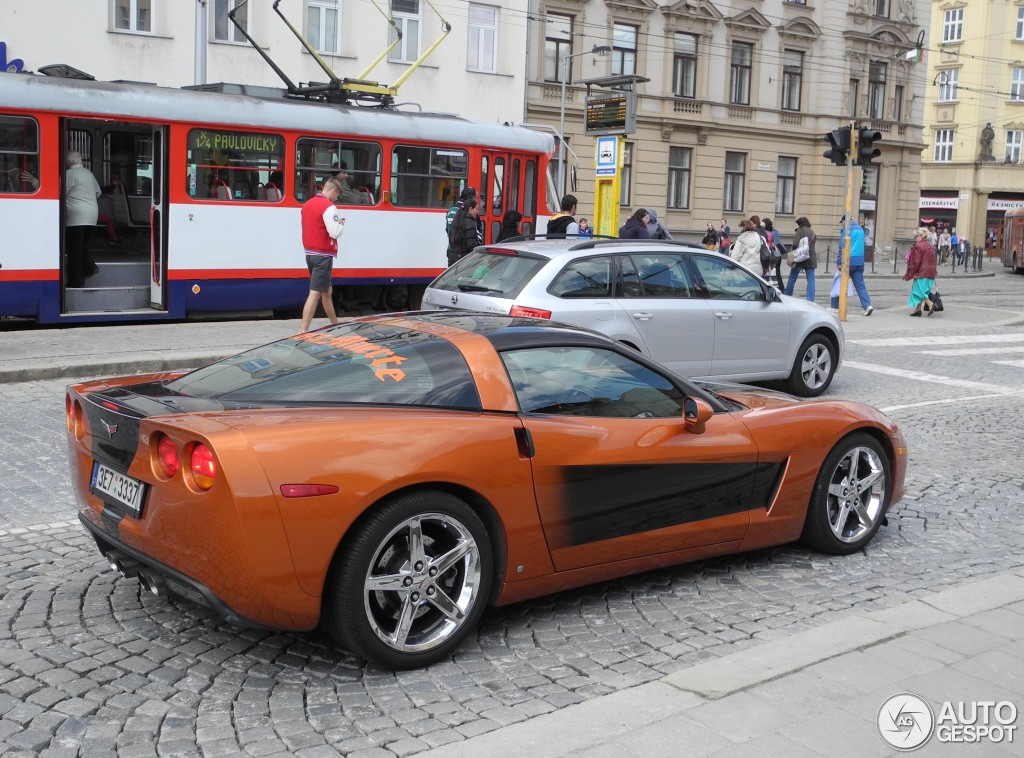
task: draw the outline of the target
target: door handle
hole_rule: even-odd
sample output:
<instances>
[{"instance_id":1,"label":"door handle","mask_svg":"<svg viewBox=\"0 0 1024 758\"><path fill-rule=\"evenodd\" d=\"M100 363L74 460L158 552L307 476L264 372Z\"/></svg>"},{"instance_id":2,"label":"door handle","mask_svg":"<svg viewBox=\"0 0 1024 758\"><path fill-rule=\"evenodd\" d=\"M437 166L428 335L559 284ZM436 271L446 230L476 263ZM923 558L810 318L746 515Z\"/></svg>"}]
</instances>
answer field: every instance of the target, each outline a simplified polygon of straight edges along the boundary
<instances>
[{"instance_id":1,"label":"door handle","mask_svg":"<svg viewBox=\"0 0 1024 758\"><path fill-rule=\"evenodd\" d=\"M633 318L644 321L652 319L655 315L653 313L645 312L640 312L631 314Z\"/></svg>"},{"instance_id":2,"label":"door handle","mask_svg":"<svg viewBox=\"0 0 1024 758\"><path fill-rule=\"evenodd\" d=\"M716 311L714 315L717 318L724 320L730 320L733 316L732 312L722 311Z\"/></svg>"}]
</instances>

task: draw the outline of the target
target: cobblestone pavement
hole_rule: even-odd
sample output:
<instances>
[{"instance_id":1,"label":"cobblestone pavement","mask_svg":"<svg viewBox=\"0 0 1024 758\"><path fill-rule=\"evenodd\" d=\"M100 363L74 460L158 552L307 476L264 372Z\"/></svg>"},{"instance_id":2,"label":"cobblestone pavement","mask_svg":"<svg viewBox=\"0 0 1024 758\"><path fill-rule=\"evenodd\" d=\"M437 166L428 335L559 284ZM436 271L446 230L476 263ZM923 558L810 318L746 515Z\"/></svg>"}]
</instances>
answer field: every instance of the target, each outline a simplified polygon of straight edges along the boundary
<instances>
[{"instance_id":1,"label":"cobblestone pavement","mask_svg":"<svg viewBox=\"0 0 1024 758\"><path fill-rule=\"evenodd\" d=\"M276 756L407 756L657 678L701 662L832 621L851 611L893 607L920 593L1023 564L1020 469L1007 459L1006 440L1018 438L1024 398L1018 388L1020 368L983 359L937 355L871 338L847 344L851 365L837 376L832 395L871 398L904 428L912 452L907 496L866 552L830 558L795 545L705 561L596 585L490 611L478 631L451 660L424 670L397 673L370 666L338 650L322 635L238 631L194 605L151 597L109 569L73 516L64 452L63 382L47 381L7 385L0 394L0 457L5 469L0 485L0 750L3 756ZM909 368L924 378L880 372ZM1019 334L1019 328L998 328L998 336ZM984 336L978 332L962 335L973 345Z\"/></svg>"}]
</instances>

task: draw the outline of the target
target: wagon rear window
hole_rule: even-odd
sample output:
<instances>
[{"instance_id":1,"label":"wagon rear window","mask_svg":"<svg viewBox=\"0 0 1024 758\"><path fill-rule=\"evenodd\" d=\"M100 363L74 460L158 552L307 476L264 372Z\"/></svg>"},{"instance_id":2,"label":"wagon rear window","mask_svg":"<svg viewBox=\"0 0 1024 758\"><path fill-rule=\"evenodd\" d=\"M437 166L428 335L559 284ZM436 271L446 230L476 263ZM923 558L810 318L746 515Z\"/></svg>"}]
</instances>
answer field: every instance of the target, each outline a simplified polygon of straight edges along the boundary
<instances>
[{"instance_id":1,"label":"wagon rear window","mask_svg":"<svg viewBox=\"0 0 1024 758\"><path fill-rule=\"evenodd\" d=\"M257 348L198 370L169 383L168 389L179 393L221 401L226 404L291 405L358 403L439 407L479 410L481 404L471 372L461 353L449 343L427 334L386 324L344 324L333 329L302 334Z\"/></svg>"}]
</instances>

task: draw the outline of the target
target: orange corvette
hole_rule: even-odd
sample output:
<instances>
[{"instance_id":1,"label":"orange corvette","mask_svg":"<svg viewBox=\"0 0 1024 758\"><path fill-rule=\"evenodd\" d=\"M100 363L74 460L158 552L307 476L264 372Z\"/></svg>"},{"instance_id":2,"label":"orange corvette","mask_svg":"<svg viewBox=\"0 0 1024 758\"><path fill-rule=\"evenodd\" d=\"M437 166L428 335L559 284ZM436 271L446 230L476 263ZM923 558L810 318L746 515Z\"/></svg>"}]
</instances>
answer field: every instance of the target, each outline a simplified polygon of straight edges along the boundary
<instances>
[{"instance_id":1,"label":"orange corvette","mask_svg":"<svg viewBox=\"0 0 1024 758\"><path fill-rule=\"evenodd\" d=\"M551 322L467 312L367 316L269 344L194 371L92 381L70 387L66 396L69 456L81 520L113 567L156 594L169 593L211 606L233 625L299 630L323 626L344 648L393 668L420 666L450 655L487 607L681 562L801 540L835 555L859 550L871 540L902 493L908 452L901 432L882 412L861 403L825 400L800 401L780 393L731 385L694 386L603 335Z\"/></svg>"}]
</instances>

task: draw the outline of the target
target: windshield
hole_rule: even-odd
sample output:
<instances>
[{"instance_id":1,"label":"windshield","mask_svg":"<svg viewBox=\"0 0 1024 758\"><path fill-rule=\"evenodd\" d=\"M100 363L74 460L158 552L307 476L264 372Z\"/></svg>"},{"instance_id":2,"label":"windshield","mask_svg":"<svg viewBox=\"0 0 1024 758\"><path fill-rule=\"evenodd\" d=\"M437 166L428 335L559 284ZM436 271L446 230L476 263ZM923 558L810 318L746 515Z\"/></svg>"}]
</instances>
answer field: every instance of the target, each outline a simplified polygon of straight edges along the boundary
<instances>
[{"instance_id":1,"label":"windshield","mask_svg":"<svg viewBox=\"0 0 1024 758\"><path fill-rule=\"evenodd\" d=\"M167 389L182 395L212 399L228 404L256 404L363 403L447 407L479 410L481 404L470 369L461 353L450 343L422 332L379 323L349 322L332 328L305 333L262 346L195 371L168 383Z\"/></svg>"},{"instance_id":2,"label":"windshield","mask_svg":"<svg viewBox=\"0 0 1024 758\"><path fill-rule=\"evenodd\" d=\"M527 256L521 254L495 253L484 250L471 253L457 262L430 285L434 289L456 292L470 292L511 299L517 297L524 287L548 262L547 258Z\"/></svg>"}]
</instances>

